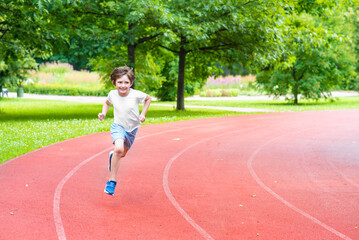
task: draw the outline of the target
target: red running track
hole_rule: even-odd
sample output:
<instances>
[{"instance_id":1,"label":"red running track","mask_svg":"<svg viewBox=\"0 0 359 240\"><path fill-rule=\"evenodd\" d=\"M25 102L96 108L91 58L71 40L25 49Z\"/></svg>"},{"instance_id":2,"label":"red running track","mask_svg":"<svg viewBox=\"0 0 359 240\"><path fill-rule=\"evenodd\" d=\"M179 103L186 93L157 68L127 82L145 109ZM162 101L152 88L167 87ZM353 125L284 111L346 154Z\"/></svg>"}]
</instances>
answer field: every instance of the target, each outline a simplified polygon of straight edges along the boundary
<instances>
[{"instance_id":1,"label":"red running track","mask_svg":"<svg viewBox=\"0 0 359 240\"><path fill-rule=\"evenodd\" d=\"M146 126L141 127L133 147L121 164L115 196L105 195L103 191L108 175L107 156L112 147L110 133L100 133L64 141L38 150L9 161L0 166L0 239L207 239L352 239L359 240L359 110L304 112L239 116L186 121Z\"/></svg>"}]
</instances>

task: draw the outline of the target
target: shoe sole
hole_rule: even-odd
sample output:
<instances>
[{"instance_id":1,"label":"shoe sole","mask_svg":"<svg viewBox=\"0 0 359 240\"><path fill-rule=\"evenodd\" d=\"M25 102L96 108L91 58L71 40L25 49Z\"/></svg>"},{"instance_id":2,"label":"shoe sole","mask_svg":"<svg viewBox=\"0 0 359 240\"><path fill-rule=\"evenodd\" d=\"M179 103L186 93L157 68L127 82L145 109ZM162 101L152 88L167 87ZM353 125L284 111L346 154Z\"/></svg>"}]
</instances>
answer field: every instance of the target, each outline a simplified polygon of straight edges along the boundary
<instances>
[{"instance_id":1,"label":"shoe sole","mask_svg":"<svg viewBox=\"0 0 359 240\"><path fill-rule=\"evenodd\" d=\"M115 195L108 192L105 190L104 189L104 193L111 195Z\"/></svg>"}]
</instances>

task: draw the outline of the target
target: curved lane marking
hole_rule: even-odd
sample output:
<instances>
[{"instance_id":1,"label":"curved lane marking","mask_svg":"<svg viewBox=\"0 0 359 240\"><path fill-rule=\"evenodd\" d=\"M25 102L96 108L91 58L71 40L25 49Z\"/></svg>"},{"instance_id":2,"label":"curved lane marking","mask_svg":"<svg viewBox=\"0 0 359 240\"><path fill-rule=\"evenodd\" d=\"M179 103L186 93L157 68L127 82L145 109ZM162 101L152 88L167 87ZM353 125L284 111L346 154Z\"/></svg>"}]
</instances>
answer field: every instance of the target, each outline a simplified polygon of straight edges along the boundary
<instances>
[{"instance_id":1,"label":"curved lane marking","mask_svg":"<svg viewBox=\"0 0 359 240\"><path fill-rule=\"evenodd\" d=\"M205 239L210 240L214 240L211 236L192 219L176 200L171 191L169 187L168 180L169 172L172 165L175 160L185 152L190 149L202 143L210 140L228 135L239 132L243 132L260 128L258 125L257 127L249 128L235 131L218 135L203 139L187 147L178 153L170 159L165 168L163 175L163 187L166 194L166 195L172 204L180 214L184 217L186 221L192 225Z\"/></svg>"},{"instance_id":2,"label":"curved lane marking","mask_svg":"<svg viewBox=\"0 0 359 240\"><path fill-rule=\"evenodd\" d=\"M286 200L276 193L270 188L263 183L254 170L252 166L253 159L254 159L257 154L266 146L274 142L280 138L284 137L282 136L293 134L291 133L288 133L281 135L271 139L263 144L257 148L249 158L247 161L247 169L248 167L250 173L256 182L266 191L277 199L288 207L293 210L314 222L315 223L321 226L330 232L345 240L352 240L352 239L345 235L339 232L338 231L322 222L309 214L298 208ZM303 131L306 131L311 129L307 129Z\"/></svg>"},{"instance_id":3,"label":"curved lane marking","mask_svg":"<svg viewBox=\"0 0 359 240\"><path fill-rule=\"evenodd\" d=\"M63 187L68 180L69 179L84 165L95 158L104 153L109 151L114 148L112 147L104 150L83 161L70 171L60 182L57 187L54 195L53 206L53 210L54 220L58 237L59 240L66 240L66 237L61 217L60 212L60 198Z\"/></svg>"},{"instance_id":4,"label":"curved lane marking","mask_svg":"<svg viewBox=\"0 0 359 240\"><path fill-rule=\"evenodd\" d=\"M178 153L170 159L165 168L163 175L163 187L167 197L179 213L184 217L186 221L192 225L204 238L210 240L214 240L211 236L194 221L186 212L180 205L176 200L171 192L171 191L168 184L168 179L169 171L172 165L172 164L178 157L191 148L201 143L211 139L214 138L214 137L210 138L207 138L193 144L184 149L180 152Z\"/></svg>"},{"instance_id":5,"label":"curved lane marking","mask_svg":"<svg viewBox=\"0 0 359 240\"><path fill-rule=\"evenodd\" d=\"M67 174L59 183L56 188L54 196L53 206L54 222L59 240L66 240L66 236L61 217L60 210L60 198L62 189L65 184L76 172L80 168L91 160L107 151L109 151L114 147L110 147L96 154L80 163ZM149 137L159 135L166 133L180 131L184 129L190 129L199 127L203 127L215 125L216 126L221 122L214 122L216 123L203 124L187 127L183 127L181 128L168 130L147 135L137 138L137 140L143 139ZM254 119L255 120L264 120L269 118L267 117L253 117L248 120ZM270 119L276 119L276 117L271 116ZM229 121L227 120L222 121L226 123ZM70 139L63 141L63 142L72 140ZM85 137L89 135L87 135L79 137ZM51 145L59 144L55 143ZM34 151L41 150L39 149ZM49 146L43 147L45 148ZM247 129L250 130L251 128Z\"/></svg>"},{"instance_id":6,"label":"curved lane marking","mask_svg":"<svg viewBox=\"0 0 359 240\"><path fill-rule=\"evenodd\" d=\"M61 180L57 186L54 194L53 207L54 222L56 229L57 235L59 240L66 240L66 236L61 216L60 209L60 200L61 194L63 187L68 180L84 165L104 153L113 149L113 147L110 147L86 159L80 163L75 167ZM168 130L151 134L146 135L138 138L138 140L153 136L162 134L170 132L180 131L184 129L188 129L195 128L199 126L205 126L218 125L218 123L211 123L209 124L192 126L190 127L185 127L176 129ZM37 151L40 150L39 148Z\"/></svg>"},{"instance_id":7,"label":"curved lane marking","mask_svg":"<svg viewBox=\"0 0 359 240\"><path fill-rule=\"evenodd\" d=\"M347 182L356 187L359 187L359 184L355 182L348 177L341 171L335 166L333 162L327 159L326 161L328 164L333 170L334 171Z\"/></svg>"}]
</instances>

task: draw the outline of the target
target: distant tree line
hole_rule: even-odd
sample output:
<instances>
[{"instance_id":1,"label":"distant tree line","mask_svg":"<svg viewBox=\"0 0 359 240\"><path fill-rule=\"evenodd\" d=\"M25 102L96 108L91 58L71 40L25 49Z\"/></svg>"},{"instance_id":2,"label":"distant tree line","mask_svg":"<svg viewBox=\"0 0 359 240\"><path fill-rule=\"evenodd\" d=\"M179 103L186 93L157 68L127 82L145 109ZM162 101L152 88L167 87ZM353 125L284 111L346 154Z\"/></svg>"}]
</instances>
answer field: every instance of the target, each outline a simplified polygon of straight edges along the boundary
<instances>
[{"instance_id":1,"label":"distant tree line","mask_svg":"<svg viewBox=\"0 0 359 240\"><path fill-rule=\"evenodd\" d=\"M359 62L359 26L357 2L348 0L213 0L203 1L181 0L41 0L28 1L16 0L2 0L0 6L0 87L20 85L25 78L27 69L36 68L37 64L46 61L62 61L71 63L75 69L89 69L98 71L107 83L108 76L114 67L125 65L134 68L138 80L135 87L142 90L156 93L157 97L164 100L177 100L177 109L184 110L184 94L193 94L194 88L204 84L208 76L226 73L256 74L258 83L267 93L275 95L292 95L295 104L299 95L314 99L329 96L334 86L338 85L346 89L359 90Z\"/></svg>"}]
</instances>

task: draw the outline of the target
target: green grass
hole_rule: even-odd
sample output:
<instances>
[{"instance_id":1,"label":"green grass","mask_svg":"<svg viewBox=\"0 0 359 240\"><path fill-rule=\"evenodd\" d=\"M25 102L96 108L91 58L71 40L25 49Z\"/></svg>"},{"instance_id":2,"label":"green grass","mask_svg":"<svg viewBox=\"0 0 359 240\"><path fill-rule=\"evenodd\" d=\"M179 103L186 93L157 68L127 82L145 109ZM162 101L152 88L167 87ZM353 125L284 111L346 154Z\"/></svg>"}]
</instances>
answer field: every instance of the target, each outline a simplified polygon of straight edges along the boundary
<instances>
[{"instance_id":1,"label":"green grass","mask_svg":"<svg viewBox=\"0 0 359 240\"><path fill-rule=\"evenodd\" d=\"M61 141L79 136L100 132L109 131L110 125L113 119L113 109L111 107L105 120L101 122L97 119L97 114L102 110L102 104L80 103L75 102L39 100L21 99L7 99L5 98L0 100L0 143L1 147L0 156L0 163L4 162L15 157L45 146ZM146 124L160 123L191 119L234 115L238 113L224 111L210 110L200 110L192 109L185 111L174 111L172 107L165 107L151 106L146 116Z\"/></svg>"},{"instance_id":2,"label":"green grass","mask_svg":"<svg viewBox=\"0 0 359 240\"><path fill-rule=\"evenodd\" d=\"M302 111L325 110L353 109L359 109L359 95L354 97L345 97L337 98L334 102L327 100L312 101L310 100L300 100L300 104L296 105L287 102L283 100L229 100L207 101L186 101L185 104L189 105L212 106L238 107L267 109L279 112L288 111Z\"/></svg>"}]
</instances>

